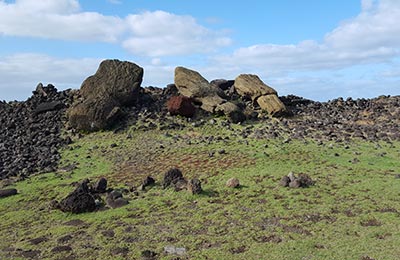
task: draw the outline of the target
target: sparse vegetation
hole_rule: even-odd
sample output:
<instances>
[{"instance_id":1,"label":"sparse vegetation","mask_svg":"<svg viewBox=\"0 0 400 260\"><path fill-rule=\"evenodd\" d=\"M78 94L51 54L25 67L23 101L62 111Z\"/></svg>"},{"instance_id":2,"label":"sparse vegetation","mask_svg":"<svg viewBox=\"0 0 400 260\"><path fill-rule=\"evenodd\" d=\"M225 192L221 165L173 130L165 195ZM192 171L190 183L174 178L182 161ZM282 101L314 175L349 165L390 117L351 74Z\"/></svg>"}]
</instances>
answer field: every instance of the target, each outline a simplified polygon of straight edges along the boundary
<instances>
[{"instance_id":1,"label":"sparse vegetation","mask_svg":"<svg viewBox=\"0 0 400 260\"><path fill-rule=\"evenodd\" d=\"M399 259L400 207L398 201L400 193L400 180L394 177L400 173L400 143L376 142L354 139L348 143L331 141L317 142L310 139L288 140L284 137L272 139L238 136L248 125L232 125L231 130L223 125L224 118L217 118L213 124L209 123L196 127L182 119L177 119L187 127L174 130L138 130L134 126L118 133L108 132L92 133L76 139L61 152L61 168L76 164L76 169L55 172L33 176L10 186L16 188L20 194L0 200L0 259L41 258L46 259L140 259L147 254L156 253L158 259L173 259L178 256L164 252L167 246L185 249L180 259ZM50 201L65 197L73 188L71 184L88 178L94 181L101 177L106 177L111 186L128 189L137 186L148 174L155 178L157 184L137 193L129 192L123 195L131 201L126 207L81 214L71 214L51 209ZM172 188L162 189L162 175L173 166L179 168L186 179L199 178L204 192L198 195L192 195L186 191L175 192ZM316 182L312 187L295 189L279 186L280 178L292 171L296 173L306 173ZM226 181L234 177L240 180L240 187L235 189L226 187ZM252 125L253 132L262 127L262 122Z\"/></svg>"}]
</instances>

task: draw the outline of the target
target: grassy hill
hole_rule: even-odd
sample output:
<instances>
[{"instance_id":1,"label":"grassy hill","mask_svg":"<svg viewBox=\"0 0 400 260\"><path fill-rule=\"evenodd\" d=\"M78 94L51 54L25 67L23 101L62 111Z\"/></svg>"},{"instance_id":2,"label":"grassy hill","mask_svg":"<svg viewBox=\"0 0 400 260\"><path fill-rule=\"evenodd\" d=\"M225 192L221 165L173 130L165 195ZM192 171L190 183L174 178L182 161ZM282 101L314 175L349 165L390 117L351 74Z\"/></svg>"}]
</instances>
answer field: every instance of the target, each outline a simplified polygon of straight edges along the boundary
<instances>
[{"instance_id":1,"label":"grassy hill","mask_svg":"<svg viewBox=\"0 0 400 260\"><path fill-rule=\"evenodd\" d=\"M178 118L179 124L184 126L161 130L157 125L143 129L135 125L121 131L91 133L78 138L61 152L61 164L58 171L37 175L11 185L19 191L18 195L0 199L0 259L146 259L146 250L156 253L155 259L400 259L400 177L400 142L373 142L357 139L347 142L318 142L311 139L267 138L256 133L266 125L262 122L227 126L223 118L212 119L199 126ZM101 177L106 177L110 187L125 189L124 197L130 200L129 205L115 209L104 209L90 213L76 214L66 213L50 208L51 200L60 200L74 189L73 184L87 178L94 182ZM204 192L199 195L192 195L185 190L177 192L172 189L163 189L161 183L164 172L173 167L179 168L187 179L200 178ZM313 187L296 189L279 186L280 178L290 173L307 173L316 183ZM131 192L133 186L137 187L145 177L150 175L156 179L156 185L143 191ZM225 182L232 177L239 178L241 186L235 189L226 187ZM179 254L170 253L175 249Z\"/></svg>"}]
</instances>

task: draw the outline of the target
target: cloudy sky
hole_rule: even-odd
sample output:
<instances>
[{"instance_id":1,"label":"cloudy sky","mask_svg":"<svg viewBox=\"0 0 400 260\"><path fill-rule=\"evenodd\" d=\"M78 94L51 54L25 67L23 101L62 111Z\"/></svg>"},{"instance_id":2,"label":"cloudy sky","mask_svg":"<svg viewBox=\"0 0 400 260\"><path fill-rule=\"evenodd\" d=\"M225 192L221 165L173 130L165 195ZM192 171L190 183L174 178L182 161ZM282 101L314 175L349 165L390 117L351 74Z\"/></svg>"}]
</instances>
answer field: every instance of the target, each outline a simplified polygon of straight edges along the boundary
<instances>
[{"instance_id":1,"label":"cloudy sky","mask_svg":"<svg viewBox=\"0 0 400 260\"><path fill-rule=\"evenodd\" d=\"M332 1L310 0L282 0L276 1L254 0L241 1L147 0L0 0L0 100L25 100L39 82L55 84L59 89L79 88L82 81L95 72L101 59L113 58L135 62L145 69L144 86L152 85L162 87L173 81L173 71L176 66L184 66L197 70L209 80L220 78L232 79L241 73L258 74L264 82L275 88L281 95L294 94L321 101L340 97L372 97L380 95L400 95L400 0L338 0Z\"/></svg>"}]
</instances>

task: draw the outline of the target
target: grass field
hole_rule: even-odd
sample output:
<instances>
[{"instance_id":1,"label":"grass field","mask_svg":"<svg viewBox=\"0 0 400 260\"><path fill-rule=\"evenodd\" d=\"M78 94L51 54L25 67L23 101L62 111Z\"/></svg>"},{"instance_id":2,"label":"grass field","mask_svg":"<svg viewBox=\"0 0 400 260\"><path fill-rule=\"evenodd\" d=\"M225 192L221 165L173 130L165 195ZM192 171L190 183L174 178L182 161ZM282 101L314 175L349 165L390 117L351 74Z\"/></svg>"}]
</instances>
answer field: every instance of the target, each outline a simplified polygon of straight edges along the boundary
<instances>
[{"instance_id":1,"label":"grass field","mask_svg":"<svg viewBox=\"0 0 400 260\"><path fill-rule=\"evenodd\" d=\"M141 259L142 251L149 250L158 254L156 259L258 259L400 259L400 177L400 143L372 143L364 140L354 140L349 143L326 142L322 144L311 140L264 139L239 135L247 128L254 132L263 125L235 125L230 129L220 124L221 118L215 123L197 127L188 126L179 130L136 130L132 128L118 133L106 132L85 135L63 150L61 167L76 164L76 169L38 175L12 185L19 191L18 195L0 199L0 259ZM137 185L149 174L156 179L157 185L137 194L130 192L123 195L131 201L126 207L81 214L70 214L51 209L50 202L55 199L60 200L75 188L70 184L88 178L95 182L101 175L108 179L110 188L128 188ZM162 175L172 167L179 167L187 179L196 177L201 180L204 191L201 195L192 195L185 191L176 192L171 189L161 189ZM313 187L296 189L279 187L279 179L291 171L295 173L307 173L317 182ZM234 189L225 186L226 181L234 176L242 182L240 188ZM182 255L165 253L165 247L184 248Z\"/></svg>"}]
</instances>

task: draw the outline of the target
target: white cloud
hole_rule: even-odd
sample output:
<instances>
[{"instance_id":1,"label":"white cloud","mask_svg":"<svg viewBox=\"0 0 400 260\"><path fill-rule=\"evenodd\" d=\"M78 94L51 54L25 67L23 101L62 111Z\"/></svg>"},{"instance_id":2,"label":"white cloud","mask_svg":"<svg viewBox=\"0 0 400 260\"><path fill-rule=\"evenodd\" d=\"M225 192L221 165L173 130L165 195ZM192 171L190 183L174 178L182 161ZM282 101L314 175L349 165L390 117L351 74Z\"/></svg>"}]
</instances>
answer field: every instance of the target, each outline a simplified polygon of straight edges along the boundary
<instances>
[{"instance_id":1,"label":"white cloud","mask_svg":"<svg viewBox=\"0 0 400 260\"><path fill-rule=\"evenodd\" d=\"M282 70L294 71L301 70L338 69L360 64L365 64L385 62L389 61L400 54L400 28L398 20L400 16L400 1L394 0L382 0L378 2L364 0L362 3L363 10L358 16L343 23L331 32L327 33L322 43L310 40L291 45L259 44L247 47L239 48L230 55L216 57L215 61L225 65L234 64L242 64L243 67L252 68L256 67L271 71Z\"/></svg>"},{"instance_id":2,"label":"white cloud","mask_svg":"<svg viewBox=\"0 0 400 260\"><path fill-rule=\"evenodd\" d=\"M193 17L174 14L162 11L146 12L138 14L131 14L124 18L113 16L108 16L95 12L82 12L78 0L45 0L41 1L31 0L20 0L10 3L0 0L0 34L8 36L23 36L62 40L108 42L121 44L127 50L135 55L156 57L210 52L230 44L232 40L222 32L211 30L197 23ZM108 0L115 3L120 1Z\"/></svg>"},{"instance_id":3,"label":"white cloud","mask_svg":"<svg viewBox=\"0 0 400 260\"><path fill-rule=\"evenodd\" d=\"M78 0L46 0L42 1L30 0L18 0L13 3L0 2L0 33L11 36L23 36L53 39L87 41L92 41L115 42L125 29L125 25L122 19L117 17L107 16L93 12L81 12Z\"/></svg>"},{"instance_id":4,"label":"white cloud","mask_svg":"<svg viewBox=\"0 0 400 260\"><path fill-rule=\"evenodd\" d=\"M79 88L84 79L90 75L94 74L101 60L102 59L90 59L86 58L80 59L60 59L41 54L29 53L22 53L0 57L0 87L1 99L9 100L14 99L24 100L29 96L31 91L35 89L37 83L42 82L45 84L51 83L60 89L71 88Z\"/></svg>"},{"instance_id":5,"label":"white cloud","mask_svg":"<svg viewBox=\"0 0 400 260\"><path fill-rule=\"evenodd\" d=\"M181 16L162 11L156 11L154 12L145 12L140 14L130 15L127 18L129 29L132 35L128 39L123 42L123 46L129 51L134 54L149 56L154 57L172 55L178 55L209 52L221 47L227 46L231 43L231 39L225 36L220 32L210 30L198 24L194 18L190 16Z\"/></svg>"}]
</instances>

